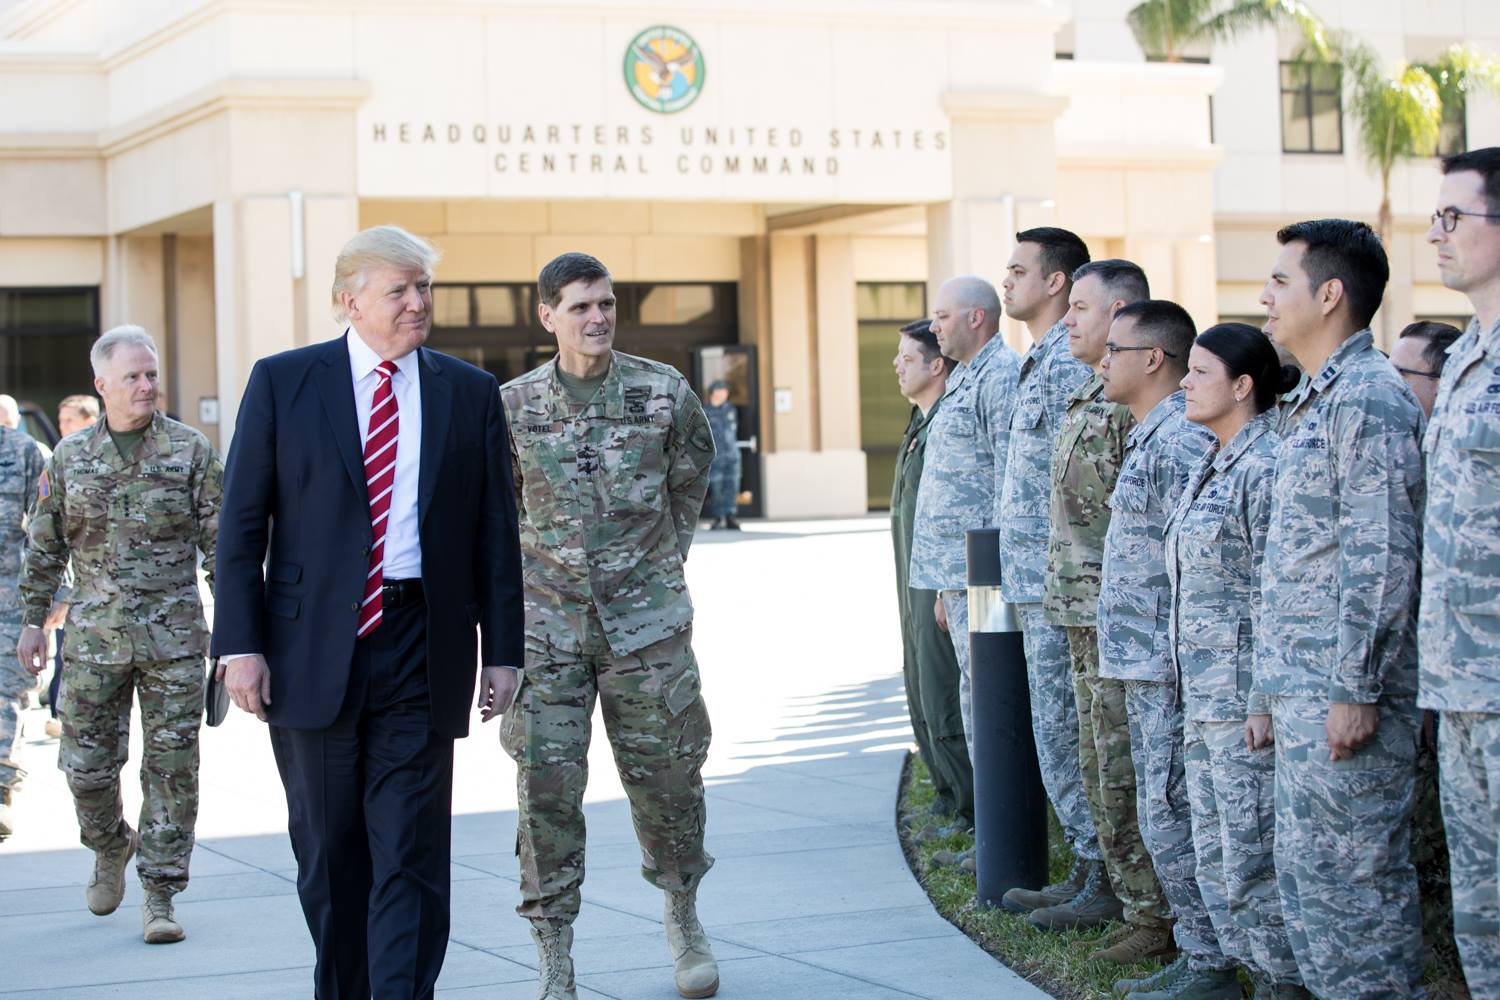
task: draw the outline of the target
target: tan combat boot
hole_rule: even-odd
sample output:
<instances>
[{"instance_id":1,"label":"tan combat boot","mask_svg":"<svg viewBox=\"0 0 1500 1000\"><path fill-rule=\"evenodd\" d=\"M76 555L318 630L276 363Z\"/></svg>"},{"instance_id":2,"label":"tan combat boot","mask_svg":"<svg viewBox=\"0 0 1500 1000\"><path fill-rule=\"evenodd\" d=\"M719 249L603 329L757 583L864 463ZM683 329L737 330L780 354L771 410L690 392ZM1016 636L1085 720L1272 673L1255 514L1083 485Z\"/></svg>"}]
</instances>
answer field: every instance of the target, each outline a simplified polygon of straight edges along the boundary
<instances>
[{"instance_id":1,"label":"tan combat boot","mask_svg":"<svg viewBox=\"0 0 1500 1000\"><path fill-rule=\"evenodd\" d=\"M11 810L13 791L11 787L0 787L0 840L12 835L14 831L14 823Z\"/></svg>"},{"instance_id":2,"label":"tan combat boot","mask_svg":"<svg viewBox=\"0 0 1500 1000\"><path fill-rule=\"evenodd\" d=\"M1116 941L1109 946L1095 951L1089 956L1094 959L1100 959L1123 965L1130 965L1144 961L1170 957L1176 950L1170 925L1163 927L1134 927L1129 934Z\"/></svg>"},{"instance_id":3,"label":"tan combat boot","mask_svg":"<svg viewBox=\"0 0 1500 1000\"><path fill-rule=\"evenodd\" d=\"M88 907L93 914L102 916L110 914L119 906L125 892L125 873L128 862L137 850L139 839L137 832L126 825L127 842L122 846L95 852L94 869L86 889L86 899Z\"/></svg>"},{"instance_id":4,"label":"tan combat boot","mask_svg":"<svg viewBox=\"0 0 1500 1000\"><path fill-rule=\"evenodd\" d=\"M147 889L142 903L143 939L147 944L163 944L180 942L186 937L185 929L175 918L172 894L163 891Z\"/></svg>"},{"instance_id":5,"label":"tan combat boot","mask_svg":"<svg viewBox=\"0 0 1500 1000\"><path fill-rule=\"evenodd\" d=\"M1017 887L1011 889L1004 894L1001 901L1004 909L1018 913L1029 913L1036 910L1066 903L1071 900L1083 890L1092 869L1096 867L1103 872L1103 862L1076 858L1067 879L1060 883L1051 884L1039 890L1029 890Z\"/></svg>"},{"instance_id":6,"label":"tan combat boot","mask_svg":"<svg viewBox=\"0 0 1500 1000\"><path fill-rule=\"evenodd\" d=\"M719 972L710 944L696 913L696 890L682 892L666 891L665 924L668 942L673 956L677 989L683 998L705 998L714 996L719 987Z\"/></svg>"},{"instance_id":7,"label":"tan combat boot","mask_svg":"<svg viewBox=\"0 0 1500 1000\"><path fill-rule=\"evenodd\" d=\"M1081 929L1095 927L1121 918L1124 906L1113 891L1102 864L1090 868L1083 889L1068 902L1031 911L1029 921L1034 927L1046 930Z\"/></svg>"},{"instance_id":8,"label":"tan combat boot","mask_svg":"<svg viewBox=\"0 0 1500 1000\"><path fill-rule=\"evenodd\" d=\"M537 947L539 980L536 1000L577 1000L574 968L570 953L573 940L573 929L571 925L561 921L549 919L532 919L530 933Z\"/></svg>"}]
</instances>

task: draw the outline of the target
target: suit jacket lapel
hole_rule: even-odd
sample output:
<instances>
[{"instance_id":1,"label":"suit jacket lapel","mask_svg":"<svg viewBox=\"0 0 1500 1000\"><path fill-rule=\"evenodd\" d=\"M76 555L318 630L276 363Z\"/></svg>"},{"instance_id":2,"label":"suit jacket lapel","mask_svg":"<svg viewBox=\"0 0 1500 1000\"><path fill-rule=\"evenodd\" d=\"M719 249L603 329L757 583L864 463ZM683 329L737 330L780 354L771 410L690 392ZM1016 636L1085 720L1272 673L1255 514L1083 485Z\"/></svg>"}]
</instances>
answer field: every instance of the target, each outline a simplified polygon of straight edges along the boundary
<instances>
[{"instance_id":1,"label":"suit jacket lapel","mask_svg":"<svg viewBox=\"0 0 1500 1000\"><path fill-rule=\"evenodd\" d=\"M419 466L418 523L425 521L443 459L452 407L452 388L444 374L440 362L431 352L419 348L419 370L422 416L421 450Z\"/></svg>"},{"instance_id":2,"label":"suit jacket lapel","mask_svg":"<svg viewBox=\"0 0 1500 1000\"><path fill-rule=\"evenodd\" d=\"M350 334L346 331L345 337L330 342L316 377L316 382L322 404L340 454L357 495L368 503L367 483L364 468L361 430L357 426L358 422L346 338Z\"/></svg>"}]
</instances>

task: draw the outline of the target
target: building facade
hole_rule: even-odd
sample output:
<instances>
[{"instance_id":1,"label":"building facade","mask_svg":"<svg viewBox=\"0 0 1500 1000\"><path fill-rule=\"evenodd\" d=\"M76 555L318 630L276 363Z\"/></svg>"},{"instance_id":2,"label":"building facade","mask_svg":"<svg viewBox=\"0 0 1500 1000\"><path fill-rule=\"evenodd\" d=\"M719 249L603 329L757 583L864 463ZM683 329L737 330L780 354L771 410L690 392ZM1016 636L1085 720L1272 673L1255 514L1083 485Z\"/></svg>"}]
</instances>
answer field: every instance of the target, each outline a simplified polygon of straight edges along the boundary
<instances>
[{"instance_id":1,"label":"building facade","mask_svg":"<svg viewBox=\"0 0 1500 1000\"><path fill-rule=\"evenodd\" d=\"M1156 294L1180 300L1200 322L1261 314L1254 300L1275 251L1274 228L1294 218L1338 214L1373 218L1379 195L1354 148L1328 151L1326 108L1304 115L1310 152L1286 152L1284 133L1301 127L1278 76L1289 41L1268 30L1213 50L1208 63L1148 63L1124 24L1129 3L960 0L725 0L625 5L599 0L21 0L0 6L0 389L45 405L88 386L86 345L101 329L127 320L150 328L162 345L167 408L227 447L248 369L262 355L337 335L328 302L333 256L359 227L395 222L431 239L445 254L436 274L434 345L508 378L549 357L552 343L535 319L534 275L557 252L585 249L609 265L620 291L620 349L670 361L702 387L723 376L741 410L746 502L769 517L847 515L881 504L905 413L889 368L898 324L924 313L932 287L954 273L977 272L999 282L1015 230L1050 223L1079 231L1098 255L1129 256L1147 267ZM1424 54L1452 36L1500 48L1500 14L1479 0L1315 4L1336 24L1346 14L1386 52ZM1442 289L1420 239L1438 182L1430 162L1398 168L1392 316L1461 316L1462 301ZM1468 136L1495 142L1500 111L1480 100L1467 109ZM1025 331L1007 320L1005 336L1022 347Z\"/></svg>"}]
</instances>

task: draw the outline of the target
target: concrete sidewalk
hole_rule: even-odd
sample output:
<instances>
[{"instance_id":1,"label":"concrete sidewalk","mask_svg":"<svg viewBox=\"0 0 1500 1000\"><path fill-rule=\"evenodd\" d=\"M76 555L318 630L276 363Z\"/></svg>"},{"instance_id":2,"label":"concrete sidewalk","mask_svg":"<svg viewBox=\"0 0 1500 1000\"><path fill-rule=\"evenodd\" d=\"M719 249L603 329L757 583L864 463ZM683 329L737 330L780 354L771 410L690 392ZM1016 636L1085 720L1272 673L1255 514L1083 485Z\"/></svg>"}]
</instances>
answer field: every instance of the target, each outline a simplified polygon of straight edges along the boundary
<instances>
[{"instance_id":1,"label":"concrete sidewalk","mask_svg":"<svg viewBox=\"0 0 1500 1000\"><path fill-rule=\"evenodd\" d=\"M894 826L894 801L907 730L891 591L894 585L883 519L703 534L690 563L690 581L699 609L695 641L716 732L709 768L708 841L717 863L700 890L700 912L720 957L723 998L1043 997L1041 993L989 957L934 913L901 856ZM240 715L204 735L203 804L190 888L177 900L188 941L156 948L140 943L139 885L131 874L125 904L109 918L93 918L82 905L91 856L78 846L67 794L55 766L55 741L33 739L28 747L31 776L17 803L21 831L0 847L0 939L11 957L0 985L2 997L250 998L311 996L312 950L295 894L293 860L284 830L285 810L263 726ZM497 746L495 726L480 727L476 718L472 736L459 744L456 760L452 936L438 996L530 999L535 992L534 953L525 922L517 917L513 768ZM668 998L676 996L661 925L661 895L640 879L638 851L601 727L597 726L588 803L588 871L575 951L581 997ZM138 808L134 755L127 771L127 816ZM838 592L825 581L832 572L850 584ZM39 735L42 714L29 721Z\"/></svg>"}]
</instances>

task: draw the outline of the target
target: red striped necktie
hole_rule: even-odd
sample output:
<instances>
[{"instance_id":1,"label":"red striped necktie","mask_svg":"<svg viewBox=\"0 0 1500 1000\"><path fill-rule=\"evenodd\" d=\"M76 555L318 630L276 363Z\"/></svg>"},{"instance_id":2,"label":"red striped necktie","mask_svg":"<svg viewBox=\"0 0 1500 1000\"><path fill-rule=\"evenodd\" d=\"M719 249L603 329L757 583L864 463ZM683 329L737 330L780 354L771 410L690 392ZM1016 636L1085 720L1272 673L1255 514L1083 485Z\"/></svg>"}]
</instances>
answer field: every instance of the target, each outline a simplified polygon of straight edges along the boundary
<instances>
[{"instance_id":1,"label":"red striped necktie","mask_svg":"<svg viewBox=\"0 0 1500 1000\"><path fill-rule=\"evenodd\" d=\"M399 424L398 404L393 391L392 378L398 369L396 363L386 360L374 368L379 380L375 389L364 448L364 458L372 531L369 566L358 622L356 637L363 638L376 628L382 619L382 595L385 538L394 488Z\"/></svg>"}]
</instances>

